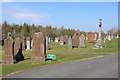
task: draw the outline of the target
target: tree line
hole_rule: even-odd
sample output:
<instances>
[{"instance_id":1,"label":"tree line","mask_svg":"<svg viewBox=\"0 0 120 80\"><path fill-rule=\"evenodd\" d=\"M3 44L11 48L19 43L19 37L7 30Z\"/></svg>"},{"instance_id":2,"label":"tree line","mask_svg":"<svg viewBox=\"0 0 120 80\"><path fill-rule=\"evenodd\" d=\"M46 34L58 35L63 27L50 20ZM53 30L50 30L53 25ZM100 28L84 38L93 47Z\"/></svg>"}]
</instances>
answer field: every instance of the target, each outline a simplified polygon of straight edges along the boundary
<instances>
[{"instance_id":1,"label":"tree line","mask_svg":"<svg viewBox=\"0 0 120 80\"><path fill-rule=\"evenodd\" d=\"M7 36L9 31L10 33L11 31L11 36L14 40L15 37L21 37L19 38L26 37L32 37L35 32L43 32L45 36L48 36L52 38L61 36L62 35L66 35L73 36L76 30L77 31L78 31L83 34L86 35L86 32L73 29L65 29L64 26L62 26L59 28L55 27L54 29L52 26L49 26L51 25L43 27L42 25L37 25L37 26L33 24L31 25L30 25L26 23L25 23L21 25L16 24L10 25L12 24L7 23L7 21L4 21L2 25L2 37L3 41ZM107 31L109 32L112 30ZM87 32L90 33L92 32ZM116 34L118 33L117 31ZM120 36L120 31L119 34Z\"/></svg>"}]
</instances>

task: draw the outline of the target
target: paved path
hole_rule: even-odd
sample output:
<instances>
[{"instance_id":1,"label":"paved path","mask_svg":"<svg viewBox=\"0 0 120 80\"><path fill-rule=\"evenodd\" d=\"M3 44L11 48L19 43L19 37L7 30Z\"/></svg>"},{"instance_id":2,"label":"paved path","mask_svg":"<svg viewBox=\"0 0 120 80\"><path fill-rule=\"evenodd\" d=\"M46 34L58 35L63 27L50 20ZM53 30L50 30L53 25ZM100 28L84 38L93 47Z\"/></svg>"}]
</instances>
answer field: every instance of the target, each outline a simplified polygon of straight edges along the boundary
<instances>
[{"instance_id":1,"label":"paved path","mask_svg":"<svg viewBox=\"0 0 120 80\"><path fill-rule=\"evenodd\" d=\"M38 68L22 71L12 75L11 75L6 78L117 78L118 76L118 54L112 54L114 55L110 55L102 57L91 59L79 61L68 62L68 63L57 64L49 66Z\"/></svg>"}]
</instances>

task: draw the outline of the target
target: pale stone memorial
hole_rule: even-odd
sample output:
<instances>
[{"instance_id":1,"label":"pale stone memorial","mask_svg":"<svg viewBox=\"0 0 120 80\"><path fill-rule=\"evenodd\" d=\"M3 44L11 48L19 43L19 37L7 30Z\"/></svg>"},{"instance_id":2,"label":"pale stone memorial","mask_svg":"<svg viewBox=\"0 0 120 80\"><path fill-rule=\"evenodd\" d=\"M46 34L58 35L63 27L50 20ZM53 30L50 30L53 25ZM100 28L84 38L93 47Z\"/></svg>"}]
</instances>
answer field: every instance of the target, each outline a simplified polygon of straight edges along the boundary
<instances>
[{"instance_id":1,"label":"pale stone memorial","mask_svg":"<svg viewBox=\"0 0 120 80\"><path fill-rule=\"evenodd\" d=\"M69 36L68 41L68 49L72 49L72 40L71 36Z\"/></svg>"},{"instance_id":2,"label":"pale stone memorial","mask_svg":"<svg viewBox=\"0 0 120 80\"><path fill-rule=\"evenodd\" d=\"M96 48L101 48L105 47L105 45L102 39L101 40L102 28L102 19L100 19L99 26L99 33L98 40L97 40L95 45L93 46Z\"/></svg>"},{"instance_id":3,"label":"pale stone memorial","mask_svg":"<svg viewBox=\"0 0 120 80\"><path fill-rule=\"evenodd\" d=\"M49 49L49 40L47 35L46 38L46 49Z\"/></svg>"},{"instance_id":4,"label":"pale stone memorial","mask_svg":"<svg viewBox=\"0 0 120 80\"><path fill-rule=\"evenodd\" d=\"M58 37L55 37L55 41L56 43L60 41L59 40Z\"/></svg>"},{"instance_id":5,"label":"pale stone memorial","mask_svg":"<svg viewBox=\"0 0 120 80\"><path fill-rule=\"evenodd\" d=\"M83 34L81 35L79 41L80 39L79 44L79 48L85 48L85 43L84 42L85 36Z\"/></svg>"},{"instance_id":6,"label":"pale stone memorial","mask_svg":"<svg viewBox=\"0 0 120 80\"><path fill-rule=\"evenodd\" d=\"M27 37L26 40L26 50L30 50L31 46L30 41L31 40L30 37Z\"/></svg>"}]
</instances>

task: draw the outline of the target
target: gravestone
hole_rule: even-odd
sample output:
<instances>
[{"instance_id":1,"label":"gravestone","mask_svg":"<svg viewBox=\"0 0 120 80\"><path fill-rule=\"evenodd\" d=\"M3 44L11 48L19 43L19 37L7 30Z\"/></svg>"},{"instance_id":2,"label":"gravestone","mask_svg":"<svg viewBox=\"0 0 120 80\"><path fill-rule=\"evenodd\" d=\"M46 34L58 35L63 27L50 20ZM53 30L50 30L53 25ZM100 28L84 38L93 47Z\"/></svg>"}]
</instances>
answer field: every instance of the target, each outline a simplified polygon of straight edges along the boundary
<instances>
[{"instance_id":1,"label":"gravestone","mask_svg":"<svg viewBox=\"0 0 120 80\"><path fill-rule=\"evenodd\" d=\"M30 40L32 39L29 37L27 37L26 40L26 50L30 50L31 46Z\"/></svg>"},{"instance_id":2,"label":"gravestone","mask_svg":"<svg viewBox=\"0 0 120 80\"><path fill-rule=\"evenodd\" d=\"M114 37L112 33L111 35L111 39L115 38Z\"/></svg>"},{"instance_id":3,"label":"gravestone","mask_svg":"<svg viewBox=\"0 0 120 80\"><path fill-rule=\"evenodd\" d=\"M95 39L95 34L93 33L89 33L88 36L88 42L91 43L95 42L94 37Z\"/></svg>"},{"instance_id":4,"label":"gravestone","mask_svg":"<svg viewBox=\"0 0 120 80\"><path fill-rule=\"evenodd\" d=\"M63 40L64 44L68 44L68 35L64 35Z\"/></svg>"},{"instance_id":5,"label":"gravestone","mask_svg":"<svg viewBox=\"0 0 120 80\"><path fill-rule=\"evenodd\" d=\"M75 32L74 35L74 48L78 48L79 44L79 43L80 39L79 41L80 33L81 32Z\"/></svg>"},{"instance_id":6,"label":"gravestone","mask_svg":"<svg viewBox=\"0 0 120 80\"><path fill-rule=\"evenodd\" d=\"M71 36L69 36L68 41L68 49L72 49L72 40Z\"/></svg>"},{"instance_id":7,"label":"gravestone","mask_svg":"<svg viewBox=\"0 0 120 80\"><path fill-rule=\"evenodd\" d=\"M85 43L84 42L85 36L83 34L81 35L79 41L80 39L79 44L79 48L85 48Z\"/></svg>"},{"instance_id":8,"label":"gravestone","mask_svg":"<svg viewBox=\"0 0 120 80\"><path fill-rule=\"evenodd\" d=\"M33 42L32 38L31 41L31 47L32 49Z\"/></svg>"},{"instance_id":9,"label":"gravestone","mask_svg":"<svg viewBox=\"0 0 120 80\"><path fill-rule=\"evenodd\" d=\"M24 36L22 39L22 50L25 50L26 48L26 40Z\"/></svg>"},{"instance_id":10,"label":"gravestone","mask_svg":"<svg viewBox=\"0 0 120 80\"><path fill-rule=\"evenodd\" d=\"M63 40L63 36L60 36L60 45L63 45L64 44Z\"/></svg>"},{"instance_id":11,"label":"gravestone","mask_svg":"<svg viewBox=\"0 0 120 80\"><path fill-rule=\"evenodd\" d=\"M94 34L95 36L94 40L97 40L97 35L98 37L97 33Z\"/></svg>"},{"instance_id":12,"label":"gravestone","mask_svg":"<svg viewBox=\"0 0 120 80\"><path fill-rule=\"evenodd\" d=\"M101 33L101 39L104 40L105 36L105 34L103 33Z\"/></svg>"},{"instance_id":13,"label":"gravestone","mask_svg":"<svg viewBox=\"0 0 120 80\"><path fill-rule=\"evenodd\" d=\"M88 33L86 33L86 37L85 38L87 42L88 40Z\"/></svg>"},{"instance_id":14,"label":"gravestone","mask_svg":"<svg viewBox=\"0 0 120 80\"><path fill-rule=\"evenodd\" d=\"M51 38L49 36L48 42L50 43L51 42Z\"/></svg>"},{"instance_id":15,"label":"gravestone","mask_svg":"<svg viewBox=\"0 0 120 80\"><path fill-rule=\"evenodd\" d=\"M46 49L49 49L49 45L48 36L46 36Z\"/></svg>"},{"instance_id":16,"label":"gravestone","mask_svg":"<svg viewBox=\"0 0 120 80\"><path fill-rule=\"evenodd\" d=\"M99 24L99 36L97 40L95 45L93 46L96 48L101 48L105 47L105 45L104 40L103 42L101 35L102 37L102 19L100 19Z\"/></svg>"},{"instance_id":17,"label":"gravestone","mask_svg":"<svg viewBox=\"0 0 120 80\"><path fill-rule=\"evenodd\" d=\"M116 38L119 38L119 35L117 34Z\"/></svg>"},{"instance_id":18,"label":"gravestone","mask_svg":"<svg viewBox=\"0 0 120 80\"><path fill-rule=\"evenodd\" d=\"M22 42L20 42L19 38L15 38L14 43L14 63L16 63L22 60L24 60L24 58L22 52Z\"/></svg>"},{"instance_id":19,"label":"gravestone","mask_svg":"<svg viewBox=\"0 0 120 80\"><path fill-rule=\"evenodd\" d=\"M32 51L31 60L38 61L45 61L46 53L46 44L44 36L42 32L37 32L39 33L35 33L33 36L33 44Z\"/></svg>"},{"instance_id":20,"label":"gravestone","mask_svg":"<svg viewBox=\"0 0 120 80\"><path fill-rule=\"evenodd\" d=\"M4 49L3 62L5 64L13 64L14 62L13 55L13 51L14 47L13 44L13 40L9 34L8 33L8 37L4 40Z\"/></svg>"},{"instance_id":21,"label":"gravestone","mask_svg":"<svg viewBox=\"0 0 120 80\"><path fill-rule=\"evenodd\" d=\"M58 37L55 37L55 41L56 43L60 41L59 40Z\"/></svg>"},{"instance_id":22,"label":"gravestone","mask_svg":"<svg viewBox=\"0 0 120 80\"><path fill-rule=\"evenodd\" d=\"M111 37L109 33L108 38L108 40L111 41Z\"/></svg>"}]
</instances>

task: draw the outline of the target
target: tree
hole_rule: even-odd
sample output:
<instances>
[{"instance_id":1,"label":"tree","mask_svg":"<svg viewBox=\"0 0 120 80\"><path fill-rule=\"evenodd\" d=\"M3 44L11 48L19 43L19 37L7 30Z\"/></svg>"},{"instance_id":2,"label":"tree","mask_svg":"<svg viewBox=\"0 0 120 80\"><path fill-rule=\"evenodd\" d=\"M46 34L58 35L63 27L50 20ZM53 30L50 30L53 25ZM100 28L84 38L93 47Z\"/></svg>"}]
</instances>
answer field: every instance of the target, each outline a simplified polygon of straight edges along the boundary
<instances>
[{"instance_id":1,"label":"tree","mask_svg":"<svg viewBox=\"0 0 120 80\"><path fill-rule=\"evenodd\" d=\"M2 24L2 39L4 40L7 36L8 32L7 31L7 24L8 26L7 21L3 21L5 22Z\"/></svg>"},{"instance_id":2,"label":"tree","mask_svg":"<svg viewBox=\"0 0 120 80\"><path fill-rule=\"evenodd\" d=\"M24 23L21 29L21 37L29 37L30 35L30 26L29 28L28 24Z\"/></svg>"}]
</instances>

